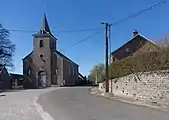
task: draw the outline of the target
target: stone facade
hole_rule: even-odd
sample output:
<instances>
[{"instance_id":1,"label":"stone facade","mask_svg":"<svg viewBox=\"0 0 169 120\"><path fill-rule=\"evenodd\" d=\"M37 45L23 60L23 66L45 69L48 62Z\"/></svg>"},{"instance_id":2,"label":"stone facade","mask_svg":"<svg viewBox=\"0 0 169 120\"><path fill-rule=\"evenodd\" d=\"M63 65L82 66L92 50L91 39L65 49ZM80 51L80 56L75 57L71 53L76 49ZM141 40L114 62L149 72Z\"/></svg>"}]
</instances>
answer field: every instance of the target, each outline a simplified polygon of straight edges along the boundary
<instances>
[{"instance_id":1,"label":"stone facade","mask_svg":"<svg viewBox=\"0 0 169 120\"><path fill-rule=\"evenodd\" d=\"M109 91L118 96L124 96L134 98L134 99L148 101L157 103L161 103L169 105L169 71L157 71L155 72L150 72L134 74L129 75L124 77L113 79L109 81ZM105 86L103 85L105 84L101 83L100 82L99 89L104 91Z\"/></svg>"},{"instance_id":2,"label":"stone facade","mask_svg":"<svg viewBox=\"0 0 169 120\"><path fill-rule=\"evenodd\" d=\"M79 66L74 62L57 50L56 46L57 42L56 43L57 39L51 34L47 21L46 16L44 16L41 29L38 33L33 35L33 49L31 53L26 56L23 60L23 69L24 83L24 87L34 87L32 88L47 87L52 85L57 85L61 86L68 85L75 85L76 78L77 80L78 78L78 68ZM72 70L75 70L72 77L72 75L68 73L71 72L72 74Z\"/></svg>"},{"instance_id":3,"label":"stone facade","mask_svg":"<svg viewBox=\"0 0 169 120\"><path fill-rule=\"evenodd\" d=\"M135 32L133 33L134 35L134 37L128 42L113 52L111 54L111 63L124 58L131 56L133 56L146 53L147 52L148 52L154 51L161 48L153 42L149 40L143 36Z\"/></svg>"},{"instance_id":4,"label":"stone facade","mask_svg":"<svg viewBox=\"0 0 169 120\"><path fill-rule=\"evenodd\" d=\"M57 62L59 66L60 64L60 68L58 68L58 84L62 85L60 86L65 86L63 85L68 86L75 85L77 80L78 80L78 65L70 60L65 56L59 52L58 51L54 53L57 55Z\"/></svg>"}]
</instances>

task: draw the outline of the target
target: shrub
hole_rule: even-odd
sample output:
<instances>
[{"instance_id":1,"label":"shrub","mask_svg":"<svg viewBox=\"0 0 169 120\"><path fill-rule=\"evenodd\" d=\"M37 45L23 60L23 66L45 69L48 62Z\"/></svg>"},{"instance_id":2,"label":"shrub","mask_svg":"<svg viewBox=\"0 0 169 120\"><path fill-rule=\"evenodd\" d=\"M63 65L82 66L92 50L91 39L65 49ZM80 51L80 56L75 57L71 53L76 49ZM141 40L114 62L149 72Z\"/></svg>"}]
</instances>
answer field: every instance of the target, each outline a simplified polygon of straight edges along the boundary
<instances>
[{"instance_id":1,"label":"shrub","mask_svg":"<svg viewBox=\"0 0 169 120\"><path fill-rule=\"evenodd\" d=\"M116 61L116 62L110 64L109 67L109 76L112 80L112 78L116 78L128 75L134 73L143 72L147 72L161 70L168 70L169 68L169 48L167 47L165 48L157 51L151 52L146 52L146 53L135 56L130 56L124 59Z\"/></svg>"}]
</instances>

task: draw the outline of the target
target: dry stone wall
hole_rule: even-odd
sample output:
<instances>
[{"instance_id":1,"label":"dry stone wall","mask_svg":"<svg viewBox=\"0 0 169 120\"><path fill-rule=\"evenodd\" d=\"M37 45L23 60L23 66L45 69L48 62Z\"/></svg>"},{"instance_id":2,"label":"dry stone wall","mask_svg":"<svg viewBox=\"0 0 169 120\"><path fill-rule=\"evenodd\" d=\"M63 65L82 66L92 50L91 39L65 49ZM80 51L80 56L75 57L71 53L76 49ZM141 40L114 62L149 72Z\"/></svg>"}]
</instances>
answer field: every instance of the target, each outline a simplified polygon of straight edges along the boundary
<instances>
[{"instance_id":1,"label":"dry stone wall","mask_svg":"<svg viewBox=\"0 0 169 120\"><path fill-rule=\"evenodd\" d=\"M150 72L133 74L123 77L110 80L109 83L109 91L113 93L114 95L121 96L131 97L138 100L150 101L154 103L162 103L168 105L169 105L169 71L158 71L154 72ZM100 82L99 89L104 91L105 86L103 85L105 84L101 83Z\"/></svg>"}]
</instances>

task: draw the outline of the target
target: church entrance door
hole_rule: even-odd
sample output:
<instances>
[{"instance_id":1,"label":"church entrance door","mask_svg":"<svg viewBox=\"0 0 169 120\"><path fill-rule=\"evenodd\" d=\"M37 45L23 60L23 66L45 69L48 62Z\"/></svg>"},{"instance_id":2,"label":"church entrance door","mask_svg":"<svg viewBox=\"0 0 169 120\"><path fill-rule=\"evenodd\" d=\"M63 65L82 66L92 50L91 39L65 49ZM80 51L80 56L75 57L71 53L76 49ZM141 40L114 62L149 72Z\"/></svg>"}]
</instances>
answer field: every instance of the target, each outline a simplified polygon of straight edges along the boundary
<instances>
[{"instance_id":1,"label":"church entrance door","mask_svg":"<svg viewBox=\"0 0 169 120\"><path fill-rule=\"evenodd\" d=\"M41 88L45 88L46 86L46 73L43 71L39 71L38 76L38 87Z\"/></svg>"}]
</instances>

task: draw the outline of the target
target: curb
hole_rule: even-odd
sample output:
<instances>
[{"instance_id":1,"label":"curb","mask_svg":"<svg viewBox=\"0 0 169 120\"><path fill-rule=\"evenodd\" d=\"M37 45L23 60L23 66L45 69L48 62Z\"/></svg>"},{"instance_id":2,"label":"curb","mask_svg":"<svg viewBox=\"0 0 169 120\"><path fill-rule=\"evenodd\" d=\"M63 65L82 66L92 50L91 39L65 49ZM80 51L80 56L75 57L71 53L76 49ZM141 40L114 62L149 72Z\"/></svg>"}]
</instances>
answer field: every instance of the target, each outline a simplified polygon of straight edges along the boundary
<instances>
[{"instance_id":1,"label":"curb","mask_svg":"<svg viewBox=\"0 0 169 120\"><path fill-rule=\"evenodd\" d=\"M90 91L90 94L98 96L103 97L107 99L119 101L125 103L134 105L143 107L147 107L162 111L167 112L169 112L169 109L165 106L166 107L162 106L157 106L144 103L140 101L141 102L137 101L139 102L133 102L126 100L118 98L115 97L121 97L119 96L115 96L113 97L109 96L103 92L99 91L101 92L99 94L98 91L92 91L93 88L92 88L88 91Z\"/></svg>"}]
</instances>

